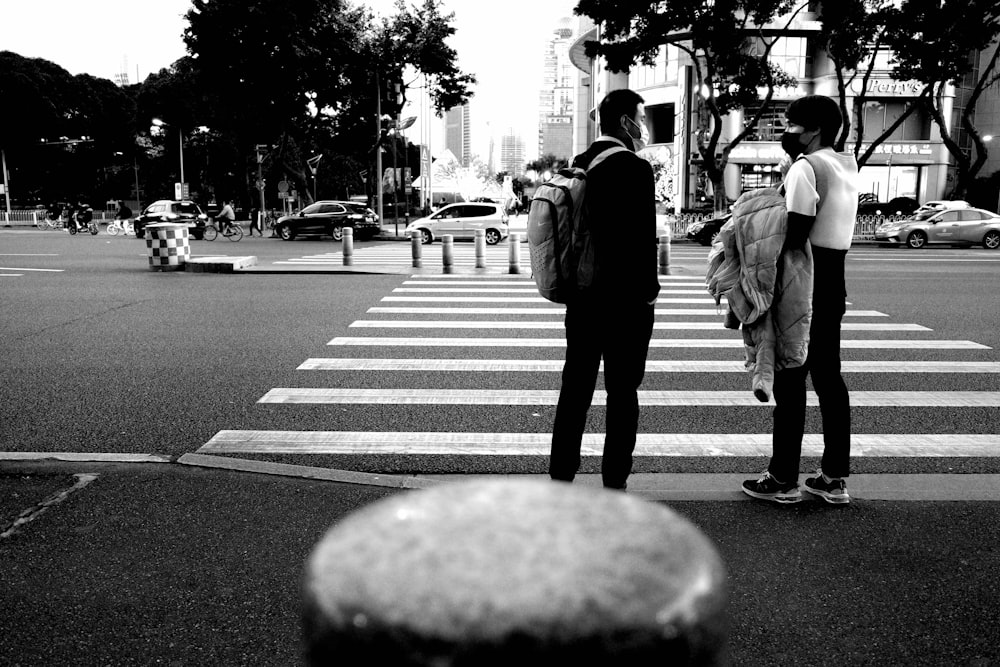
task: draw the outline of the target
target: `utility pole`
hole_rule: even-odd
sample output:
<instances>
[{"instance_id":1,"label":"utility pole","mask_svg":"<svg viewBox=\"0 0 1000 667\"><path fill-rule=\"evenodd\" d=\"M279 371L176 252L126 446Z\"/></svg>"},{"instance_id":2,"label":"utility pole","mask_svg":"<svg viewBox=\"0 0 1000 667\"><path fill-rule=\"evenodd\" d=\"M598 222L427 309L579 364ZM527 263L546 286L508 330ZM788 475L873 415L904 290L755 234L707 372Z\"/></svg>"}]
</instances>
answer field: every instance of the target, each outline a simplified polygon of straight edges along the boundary
<instances>
[{"instance_id":1,"label":"utility pole","mask_svg":"<svg viewBox=\"0 0 1000 667\"><path fill-rule=\"evenodd\" d=\"M6 203L6 224L10 225L11 208L9 190L8 174L7 169L5 153L5 149L0 149L0 164L2 164L3 178L4 191Z\"/></svg>"},{"instance_id":2,"label":"utility pole","mask_svg":"<svg viewBox=\"0 0 1000 667\"><path fill-rule=\"evenodd\" d=\"M262 168L263 157L262 150L266 151L268 147L265 145L258 144L255 146L258 171L257 185L259 190L260 206L258 216L261 225L258 229L263 230L262 222L266 204L264 192L265 188L265 184L263 179ZM251 220L251 226L255 222Z\"/></svg>"},{"instance_id":3,"label":"utility pole","mask_svg":"<svg viewBox=\"0 0 1000 667\"><path fill-rule=\"evenodd\" d=\"M377 139L376 146L376 172L374 182L377 189L377 213L380 225L384 222L383 212L382 170L381 143L381 125L382 121L381 104L381 96L380 75L376 70L377 105L376 112L376 135Z\"/></svg>"}]
</instances>

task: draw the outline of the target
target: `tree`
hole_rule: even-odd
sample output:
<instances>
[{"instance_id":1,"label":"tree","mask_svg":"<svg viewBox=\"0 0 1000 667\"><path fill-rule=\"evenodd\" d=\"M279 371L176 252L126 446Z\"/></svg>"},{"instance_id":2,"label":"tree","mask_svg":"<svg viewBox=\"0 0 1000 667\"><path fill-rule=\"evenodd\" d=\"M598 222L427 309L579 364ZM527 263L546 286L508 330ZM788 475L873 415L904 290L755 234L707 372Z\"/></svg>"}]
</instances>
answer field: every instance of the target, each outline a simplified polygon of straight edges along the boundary
<instances>
[{"instance_id":1,"label":"tree","mask_svg":"<svg viewBox=\"0 0 1000 667\"><path fill-rule=\"evenodd\" d=\"M974 121L975 109L982 92L1000 79L997 67L1000 49L994 51L992 58L976 77L970 75L973 70L970 61L1000 36L1000 5L994 0L946 0L942 2L929 2L925 0L910 0L901 4L899 20L887 36L898 63L894 79L919 81L926 87L922 102L939 130L943 141L956 163L957 178L951 194L952 198L962 198L988 157L986 145ZM946 118L944 96L948 84L965 87L968 94L960 120L961 127L972 141L975 158L961 146L949 128L950 118Z\"/></svg>"},{"instance_id":2,"label":"tree","mask_svg":"<svg viewBox=\"0 0 1000 667\"><path fill-rule=\"evenodd\" d=\"M794 84L796 80L768 60L771 48L808 3L791 0L655 0L647 2L622 3L617 0L580 0L575 13L586 15L602 26L602 42L588 41L586 47L588 56L604 56L611 71L627 71L637 62L652 64L662 45L672 44L689 56L694 70L696 90L704 92L699 99L704 113L699 114L701 126L694 134L705 171L714 186L716 212L728 209L723 176L730 152L744 139L755 131L760 119L767 110L777 87ZM725 115L749 105L758 105L756 114L720 153L716 153L722 131L722 120ZM789 15L784 27L764 29L783 15ZM760 101L759 88L767 89Z\"/></svg>"},{"instance_id":3,"label":"tree","mask_svg":"<svg viewBox=\"0 0 1000 667\"><path fill-rule=\"evenodd\" d=\"M525 167L527 171L533 171L537 174L541 175L547 171L554 172L570 165L567 159L556 157L554 154L548 153L533 161L527 163Z\"/></svg>"}]
</instances>

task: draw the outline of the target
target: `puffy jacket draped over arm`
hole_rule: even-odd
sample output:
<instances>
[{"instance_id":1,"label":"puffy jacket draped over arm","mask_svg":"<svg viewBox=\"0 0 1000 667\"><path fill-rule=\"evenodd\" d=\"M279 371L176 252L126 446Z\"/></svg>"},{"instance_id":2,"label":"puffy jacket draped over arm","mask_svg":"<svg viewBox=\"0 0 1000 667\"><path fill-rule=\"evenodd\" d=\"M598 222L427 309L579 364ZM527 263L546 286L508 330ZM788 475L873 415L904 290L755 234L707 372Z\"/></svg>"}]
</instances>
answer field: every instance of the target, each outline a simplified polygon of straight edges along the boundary
<instances>
[{"instance_id":1,"label":"puffy jacket draped over arm","mask_svg":"<svg viewBox=\"0 0 1000 667\"><path fill-rule=\"evenodd\" d=\"M767 188L743 194L736 202L731 220L724 225L710 254L706 283L717 304L725 295L728 305L725 325L730 328L742 327L747 369L751 375L753 392L761 402L769 401L772 391L775 371L804 365L807 356L812 309L813 275L811 246L807 243L801 248L785 248L788 219L784 198L774 189Z\"/></svg>"}]
</instances>

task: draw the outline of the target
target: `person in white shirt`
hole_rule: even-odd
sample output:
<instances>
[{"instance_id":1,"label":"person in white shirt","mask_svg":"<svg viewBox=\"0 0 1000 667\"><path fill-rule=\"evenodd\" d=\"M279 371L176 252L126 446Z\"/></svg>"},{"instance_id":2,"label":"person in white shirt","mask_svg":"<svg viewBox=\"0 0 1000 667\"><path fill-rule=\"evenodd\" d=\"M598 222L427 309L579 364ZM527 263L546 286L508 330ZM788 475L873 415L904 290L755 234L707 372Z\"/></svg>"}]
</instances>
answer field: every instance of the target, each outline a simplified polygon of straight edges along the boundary
<instances>
[{"instance_id":1,"label":"person in white shirt","mask_svg":"<svg viewBox=\"0 0 1000 667\"><path fill-rule=\"evenodd\" d=\"M782 503L801 501L798 478L806 408L806 375L811 376L821 409L824 443L821 467L816 476L805 479L804 490L836 505L850 502L845 480L849 474L850 454L850 407L848 390L841 374L840 343L841 322L846 308L845 258L852 241L858 202L858 165L852 153L835 153L833 146L843 121L838 104L828 96L810 95L792 101L786 113L787 123L781 145L792 160L783 183L788 214L786 247L799 247L810 241L814 264L813 309L807 360L802 367L784 369L775 373L772 454L767 470L760 479L743 482L743 490L752 497Z\"/></svg>"}]
</instances>

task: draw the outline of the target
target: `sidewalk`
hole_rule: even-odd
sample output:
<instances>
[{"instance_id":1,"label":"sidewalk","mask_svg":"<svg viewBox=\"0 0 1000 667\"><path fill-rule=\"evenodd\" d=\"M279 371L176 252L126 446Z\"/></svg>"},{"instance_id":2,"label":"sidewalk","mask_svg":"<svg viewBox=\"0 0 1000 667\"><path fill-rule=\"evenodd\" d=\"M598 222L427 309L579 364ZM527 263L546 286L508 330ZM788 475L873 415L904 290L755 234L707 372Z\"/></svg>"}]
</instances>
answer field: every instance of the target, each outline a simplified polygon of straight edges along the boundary
<instances>
[{"instance_id":1,"label":"sidewalk","mask_svg":"<svg viewBox=\"0 0 1000 667\"><path fill-rule=\"evenodd\" d=\"M0 540L0 579L6 603L0 608L0 664L147 663L299 665L299 588L303 561L326 528L348 512L394 493L413 492L397 488L158 463L4 462L0 466L0 522L5 526L22 511L79 483L74 474L91 473L93 479ZM834 656L840 664L996 664L1000 657L996 638L1000 559L994 533L1000 504L975 500L945 502L873 500L870 494L879 486L902 490L916 480L895 481L868 475L870 482L852 478L851 489L859 498L846 508L811 501L785 507L745 500L729 487L726 500L670 501L671 506L689 518L716 542L730 572L731 660L733 665L808 662L818 654ZM642 497L672 478L675 488L714 487L731 481L716 475L674 476L636 475L630 489ZM587 476L579 482L595 486L596 478Z\"/></svg>"}]
</instances>

